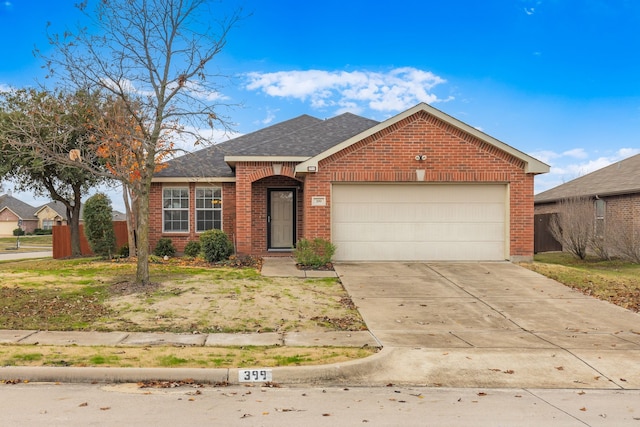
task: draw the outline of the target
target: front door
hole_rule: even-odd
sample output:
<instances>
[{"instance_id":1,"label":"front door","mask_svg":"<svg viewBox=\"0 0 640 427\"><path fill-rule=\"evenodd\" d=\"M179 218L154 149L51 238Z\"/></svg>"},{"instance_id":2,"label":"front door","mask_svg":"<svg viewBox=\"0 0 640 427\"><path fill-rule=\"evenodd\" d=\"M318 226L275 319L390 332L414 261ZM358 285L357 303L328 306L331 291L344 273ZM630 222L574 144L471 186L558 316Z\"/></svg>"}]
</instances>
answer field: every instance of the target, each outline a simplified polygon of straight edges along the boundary
<instances>
[{"instance_id":1,"label":"front door","mask_svg":"<svg viewBox=\"0 0 640 427\"><path fill-rule=\"evenodd\" d=\"M295 191L292 189L268 189L268 245L269 249L292 249L294 245L295 235Z\"/></svg>"}]
</instances>

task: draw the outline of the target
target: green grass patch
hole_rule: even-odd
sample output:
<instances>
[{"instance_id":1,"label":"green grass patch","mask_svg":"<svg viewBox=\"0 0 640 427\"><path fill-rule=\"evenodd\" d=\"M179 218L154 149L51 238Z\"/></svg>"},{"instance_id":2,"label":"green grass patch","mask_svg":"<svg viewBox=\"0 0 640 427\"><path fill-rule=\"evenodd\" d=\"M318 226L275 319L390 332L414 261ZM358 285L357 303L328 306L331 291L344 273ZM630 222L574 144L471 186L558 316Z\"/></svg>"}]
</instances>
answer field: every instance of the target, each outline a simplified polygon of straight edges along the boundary
<instances>
[{"instance_id":1,"label":"green grass patch","mask_svg":"<svg viewBox=\"0 0 640 427\"><path fill-rule=\"evenodd\" d=\"M567 253L555 252L535 254L534 263L522 263L523 267L530 269L584 293L613 303L634 311L640 311L640 265L618 260L604 261L592 258L580 260Z\"/></svg>"}]
</instances>

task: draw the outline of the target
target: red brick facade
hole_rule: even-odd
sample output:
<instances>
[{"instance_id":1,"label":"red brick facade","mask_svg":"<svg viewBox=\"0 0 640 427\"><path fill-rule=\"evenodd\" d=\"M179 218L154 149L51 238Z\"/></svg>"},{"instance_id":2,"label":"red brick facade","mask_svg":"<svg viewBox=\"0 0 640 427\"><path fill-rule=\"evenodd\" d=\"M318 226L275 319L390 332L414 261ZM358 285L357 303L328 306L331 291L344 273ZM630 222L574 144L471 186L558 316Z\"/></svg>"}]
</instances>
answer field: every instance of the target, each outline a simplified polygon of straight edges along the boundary
<instances>
[{"instance_id":1,"label":"red brick facade","mask_svg":"<svg viewBox=\"0 0 640 427\"><path fill-rule=\"evenodd\" d=\"M416 169L425 169L425 183L459 183L491 182L508 183L510 195L510 252L512 258L525 258L533 256L533 175L525 173L522 161L425 113L420 113L409 117L375 134L320 162L317 173L308 175L305 181L305 217L303 235L330 239L331 218L330 209L331 184L337 182L417 182ZM327 196L327 207L311 206L311 196ZM426 154L426 161L414 160L417 154Z\"/></svg>"},{"instance_id":2,"label":"red brick facade","mask_svg":"<svg viewBox=\"0 0 640 427\"><path fill-rule=\"evenodd\" d=\"M296 163L280 163L280 170L270 162L236 162L235 167L235 183L223 183L223 228L234 240L238 254L263 255L267 253L267 193L270 188L293 188L297 197L296 239L322 237L331 241L331 183L346 182L417 182L416 169L425 170L424 183L497 183L508 184L510 255L512 260L531 259L533 255L533 174L525 172L525 162L487 142L467 133L424 111L420 111L386 127L371 135L320 161L316 173L295 174ZM150 242L153 247L160 237L170 237L180 252L188 240L198 239L193 229L186 234L162 233L162 187L188 185L154 183L151 196L151 209L152 213ZM326 206L311 206L312 196L326 196ZM192 201L196 184L190 183L189 188ZM415 155L426 155L426 161L417 161Z\"/></svg>"}]
</instances>

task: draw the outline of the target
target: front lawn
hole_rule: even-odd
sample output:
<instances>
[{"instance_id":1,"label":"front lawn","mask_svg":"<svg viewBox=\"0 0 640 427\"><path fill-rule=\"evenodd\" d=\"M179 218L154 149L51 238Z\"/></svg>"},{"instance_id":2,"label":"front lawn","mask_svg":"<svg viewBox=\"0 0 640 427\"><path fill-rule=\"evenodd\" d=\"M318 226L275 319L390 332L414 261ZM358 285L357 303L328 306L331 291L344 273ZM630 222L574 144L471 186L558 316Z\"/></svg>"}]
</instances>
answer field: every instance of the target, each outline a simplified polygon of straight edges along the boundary
<instances>
[{"instance_id":1,"label":"front lawn","mask_svg":"<svg viewBox=\"0 0 640 427\"><path fill-rule=\"evenodd\" d=\"M615 304L633 311L640 312L640 265L617 260L611 261L603 261L592 259L580 260L567 253L557 252L535 254L534 263L526 263L520 264L524 267L537 272L584 293Z\"/></svg>"},{"instance_id":2,"label":"front lawn","mask_svg":"<svg viewBox=\"0 0 640 427\"><path fill-rule=\"evenodd\" d=\"M0 263L0 274L2 281L0 288L0 325L5 329L128 331L159 331L183 333L302 331L347 330L366 330L365 325L340 282L336 278L322 279L275 278L264 277L254 268L195 266L178 259L150 264L152 285L141 288L130 281L135 275L135 262L110 262L87 258L68 260L29 260Z\"/></svg>"}]
</instances>

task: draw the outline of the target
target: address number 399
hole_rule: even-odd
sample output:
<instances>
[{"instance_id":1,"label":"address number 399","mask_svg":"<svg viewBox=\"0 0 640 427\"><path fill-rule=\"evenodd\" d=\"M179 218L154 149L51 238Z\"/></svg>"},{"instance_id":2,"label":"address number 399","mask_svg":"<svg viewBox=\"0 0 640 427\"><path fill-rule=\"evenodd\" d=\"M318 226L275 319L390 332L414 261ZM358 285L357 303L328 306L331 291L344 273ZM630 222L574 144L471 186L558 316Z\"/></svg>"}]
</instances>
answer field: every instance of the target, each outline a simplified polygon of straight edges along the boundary
<instances>
[{"instance_id":1,"label":"address number 399","mask_svg":"<svg viewBox=\"0 0 640 427\"><path fill-rule=\"evenodd\" d=\"M272 381L272 369L248 369L246 370L239 370L239 382L268 382Z\"/></svg>"}]
</instances>

